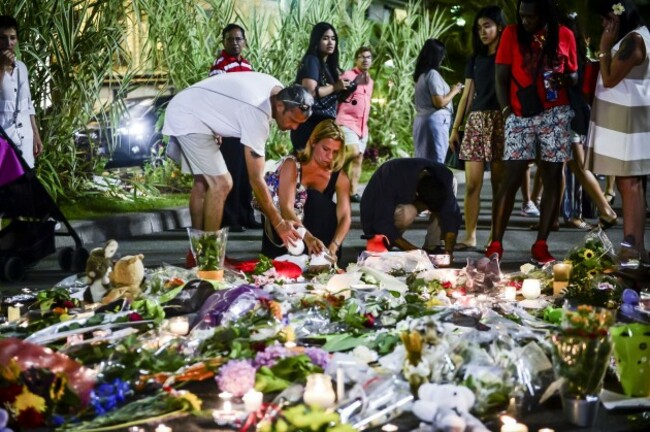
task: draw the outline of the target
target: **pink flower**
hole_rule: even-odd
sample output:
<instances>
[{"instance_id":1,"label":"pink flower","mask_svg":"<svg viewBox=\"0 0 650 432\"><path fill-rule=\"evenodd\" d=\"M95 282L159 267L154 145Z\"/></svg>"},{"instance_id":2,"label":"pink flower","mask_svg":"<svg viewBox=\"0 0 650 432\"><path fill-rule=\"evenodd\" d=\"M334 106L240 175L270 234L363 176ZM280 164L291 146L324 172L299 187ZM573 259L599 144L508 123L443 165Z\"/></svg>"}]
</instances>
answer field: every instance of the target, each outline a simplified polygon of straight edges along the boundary
<instances>
[{"instance_id":1,"label":"pink flower","mask_svg":"<svg viewBox=\"0 0 650 432\"><path fill-rule=\"evenodd\" d=\"M236 397L241 397L248 391L254 388L256 370L248 360L231 360L220 368L216 380L220 390L226 392L233 394Z\"/></svg>"}]
</instances>

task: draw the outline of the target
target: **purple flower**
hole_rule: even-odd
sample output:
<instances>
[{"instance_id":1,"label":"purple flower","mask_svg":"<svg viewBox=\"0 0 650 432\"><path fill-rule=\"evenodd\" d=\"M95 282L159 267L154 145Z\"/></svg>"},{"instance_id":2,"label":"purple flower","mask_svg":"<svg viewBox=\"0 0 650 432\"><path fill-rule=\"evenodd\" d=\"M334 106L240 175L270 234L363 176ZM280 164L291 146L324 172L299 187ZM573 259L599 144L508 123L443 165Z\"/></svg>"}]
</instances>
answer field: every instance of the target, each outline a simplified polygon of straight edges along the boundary
<instances>
[{"instance_id":1,"label":"purple flower","mask_svg":"<svg viewBox=\"0 0 650 432\"><path fill-rule=\"evenodd\" d=\"M305 349L305 353L310 359L313 364L325 370L329 362L329 353L320 348L314 347L310 347Z\"/></svg>"},{"instance_id":2,"label":"purple flower","mask_svg":"<svg viewBox=\"0 0 650 432\"><path fill-rule=\"evenodd\" d=\"M255 367L258 368L265 366L270 367L274 366L278 361L289 356L293 355L283 346L277 343L276 344L268 346L265 350L257 353L254 362Z\"/></svg>"},{"instance_id":3,"label":"purple flower","mask_svg":"<svg viewBox=\"0 0 650 432\"><path fill-rule=\"evenodd\" d=\"M231 393L236 397L241 397L248 391L254 387L256 370L248 360L231 360L220 368L216 380L220 390L222 391Z\"/></svg>"}]
</instances>

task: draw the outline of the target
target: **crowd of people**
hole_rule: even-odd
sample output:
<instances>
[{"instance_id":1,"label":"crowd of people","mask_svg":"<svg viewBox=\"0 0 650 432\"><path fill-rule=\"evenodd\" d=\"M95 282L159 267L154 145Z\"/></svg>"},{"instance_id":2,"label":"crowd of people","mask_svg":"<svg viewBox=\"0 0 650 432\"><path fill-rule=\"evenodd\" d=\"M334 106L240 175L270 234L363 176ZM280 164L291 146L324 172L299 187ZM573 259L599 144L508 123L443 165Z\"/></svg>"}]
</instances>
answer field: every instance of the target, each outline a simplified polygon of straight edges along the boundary
<instances>
[{"instance_id":1,"label":"crowd of people","mask_svg":"<svg viewBox=\"0 0 650 432\"><path fill-rule=\"evenodd\" d=\"M600 226L607 229L618 222L612 206L614 182L622 202L625 259L649 261L644 245L646 180L650 170L648 111L650 104L650 33L632 0L605 0L589 2L603 29L596 55L590 58L585 36L580 33L575 14L561 14L553 0L518 0L516 22L508 25L502 9L493 5L478 10L472 25L472 53L465 66L464 81L450 86L445 79L446 46L438 39L425 40L414 66L413 158L394 159L377 168L363 193L358 190L362 163L369 136L368 125L374 82L370 73L374 53L369 45L357 48L352 69L344 71L340 68L338 32L329 22L314 24L293 84L286 86L270 75L259 73L243 56L247 41L244 28L230 23L222 32L223 47L205 79L179 92L167 106L163 133L171 137L167 151L194 179L189 203L192 227L211 232L226 226L235 231L264 228L262 253L272 257L287 253L288 248L304 240L309 254L324 254L336 261L351 225L351 202L360 202L361 222L365 236L383 235L387 246L407 250L420 248L432 253L477 249L477 225L484 174L489 168L493 191L491 236L485 249L486 256L504 256L503 241L518 189L525 195L521 214L539 216L537 239L531 248L531 259L540 265L554 260L547 242L561 215L569 226L590 230L591 226L583 220L582 189L597 208ZM31 161L42 151L31 103L25 65L15 59L18 25L8 17L0 17L0 120ZM273 119L280 130L290 130L292 150L271 173L265 173L265 145ZM464 238L456 242L462 219L456 195L456 181L444 161L453 152L465 163ZM418 215L429 215L429 226L422 246L407 241L402 235ZM538 181L531 197L528 182L531 163L537 166ZM608 186L603 193L594 174L608 176ZM263 212L262 222L256 222L251 201ZM454 98L461 96L454 111ZM193 265L190 251L187 265Z\"/></svg>"}]
</instances>

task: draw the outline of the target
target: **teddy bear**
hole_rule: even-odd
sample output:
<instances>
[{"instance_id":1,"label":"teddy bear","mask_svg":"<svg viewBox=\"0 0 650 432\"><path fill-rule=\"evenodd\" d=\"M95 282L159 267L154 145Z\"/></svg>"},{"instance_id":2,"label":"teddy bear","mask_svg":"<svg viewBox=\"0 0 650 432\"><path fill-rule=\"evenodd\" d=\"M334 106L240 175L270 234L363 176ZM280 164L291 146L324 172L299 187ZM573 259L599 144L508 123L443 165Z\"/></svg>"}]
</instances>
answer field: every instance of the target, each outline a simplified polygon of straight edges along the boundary
<instances>
[{"instance_id":1,"label":"teddy bear","mask_svg":"<svg viewBox=\"0 0 650 432\"><path fill-rule=\"evenodd\" d=\"M412 410L415 415L422 420L431 424L434 431L455 432L489 432L482 422L469 413L476 400L474 393L468 387L449 384L439 384L425 383L418 388L418 400L414 402Z\"/></svg>"},{"instance_id":2,"label":"teddy bear","mask_svg":"<svg viewBox=\"0 0 650 432\"><path fill-rule=\"evenodd\" d=\"M128 255L123 257L114 264L113 270L110 274L110 280L113 288L105 295L102 301L105 305L119 298L124 298L131 300L139 296L141 284L144 278L145 273L143 261L144 255L139 254L137 255Z\"/></svg>"},{"instance_id":3,"label":"teddy bear","mask_svg":"<svg viewBox=\"0 0 650 432\"><path fill-rule=\"evenodd\" d=\"M84 293L84 299L89 302L99 302L107 292L110 281L109 276L111 271L112 259L118 248L118 242L114 240L110 240L102 247L93 248L90 253L85 265L85 281L89 288Z\"/></svg>"}]
</instances>

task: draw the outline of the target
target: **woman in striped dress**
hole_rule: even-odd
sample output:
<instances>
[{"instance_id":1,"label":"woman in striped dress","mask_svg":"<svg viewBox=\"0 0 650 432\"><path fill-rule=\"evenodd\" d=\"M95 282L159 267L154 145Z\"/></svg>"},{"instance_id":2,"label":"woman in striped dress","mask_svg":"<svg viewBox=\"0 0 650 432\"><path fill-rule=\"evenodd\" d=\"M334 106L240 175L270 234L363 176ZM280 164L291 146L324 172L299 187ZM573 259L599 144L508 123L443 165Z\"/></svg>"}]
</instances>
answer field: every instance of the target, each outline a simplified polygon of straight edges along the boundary
<instances>
[{"instance_id":1,"label":"woman in striped dress","mask_svg":"<svg viewBox=\"0 0 650 432\"><path fill-rule=\"evenodd\" d=\"M650 173L650 74L650 33L632 0L604 0L591 3L596 13L601 16L603 31L600 42L600 74L596 89L588 138L588 157L590 169L596 173L616 176L616 183L622 198L624 238L621 259L649 261L644 246L645 206L644 177Z\"/></svg>"}]
</instances>

